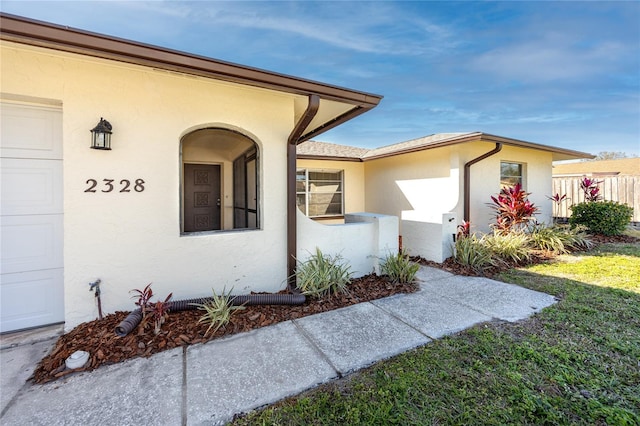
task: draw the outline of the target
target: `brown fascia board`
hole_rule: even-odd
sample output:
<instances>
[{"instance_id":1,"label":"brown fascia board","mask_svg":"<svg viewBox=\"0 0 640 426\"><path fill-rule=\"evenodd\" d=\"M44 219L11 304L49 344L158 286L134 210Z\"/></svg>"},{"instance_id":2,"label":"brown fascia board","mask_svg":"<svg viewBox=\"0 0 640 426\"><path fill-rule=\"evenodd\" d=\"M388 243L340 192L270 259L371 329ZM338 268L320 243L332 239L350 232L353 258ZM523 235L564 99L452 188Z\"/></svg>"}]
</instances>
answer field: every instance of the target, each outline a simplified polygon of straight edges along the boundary
<instances>
[{"instance_id":1,"label":"brown fascia board","mask_svg":"<svg viewBox=\"0 0 640 426\"><path fill-rule=\"evenodd\" d=\"M404 154L416 152L468 142L477 141L497 143L502 143L506 145L529 148L568 155L578 158L596 158L593 155L578 151L570 150L508 138L488 134L480 132L465 134L465 135L443 140L436 143L404 149L405 150L394 151L378 155L365 156L362 161L367 161Z\"/></svg>"},{"instance_id":2,"label":"brown fascia board","mask_svg":"<svg viewBox=\"0 0 640 426\"><path fill-rule=\"evenodd\" d=\"M496 143L501 143L514 146L530 148L555 153L567 155L576 158L595 158L595 156L591 154L579 151L572 150L546 145L529 142L520 140L502 137L484 133L481 133L481 140Z\"/></svg>"},{"instance_id":3,"label":"brown fascia board","mask_svg":"<svg viewBox=\"0 0 640 426\"><path fill-rule=\"evenodd\" d=\"M301 156L299 153L296 157L300 160L321 160L334 161L357 162L363 162L364 160L358 157L349 157L327 156L316 155L302 154Z\"/></svg>"},{"instance_id":4,"label":"brown fascia board","mask_svg":"<svg viewBox=\"0 0 640 426\"><path fill-rule=\"evenodd\" d=\"M67 27L8 14L0 13L0 38L4 40L134 64L194 75L300 95L316 94L325 99L351 104L357 107L339 122L330 127L324 126L326 130L376 106L383 96L353 90L287 75L217 60L197 55Z\"/></svg>"}]
</instances>

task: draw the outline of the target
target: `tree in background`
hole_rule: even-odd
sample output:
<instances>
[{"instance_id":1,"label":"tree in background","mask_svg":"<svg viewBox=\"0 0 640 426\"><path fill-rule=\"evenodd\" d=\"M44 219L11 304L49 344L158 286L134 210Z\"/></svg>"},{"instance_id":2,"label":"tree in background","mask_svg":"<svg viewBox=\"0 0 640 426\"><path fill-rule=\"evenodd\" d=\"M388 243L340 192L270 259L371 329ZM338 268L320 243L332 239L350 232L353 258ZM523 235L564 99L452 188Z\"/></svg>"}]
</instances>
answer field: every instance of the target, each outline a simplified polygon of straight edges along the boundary
<instances>
[{"instance_id":1,"label":"tree in background","mask_svg":"<svg viewBox=\"0 0 640 426\"><path fill-rule=\"evenodd\" d=\"M629 158L629 156L624 152L606 151L602 151L597 154L595 158L588 161L609 160L614 160L618 159Z\"/></svg>"}]
</instances>

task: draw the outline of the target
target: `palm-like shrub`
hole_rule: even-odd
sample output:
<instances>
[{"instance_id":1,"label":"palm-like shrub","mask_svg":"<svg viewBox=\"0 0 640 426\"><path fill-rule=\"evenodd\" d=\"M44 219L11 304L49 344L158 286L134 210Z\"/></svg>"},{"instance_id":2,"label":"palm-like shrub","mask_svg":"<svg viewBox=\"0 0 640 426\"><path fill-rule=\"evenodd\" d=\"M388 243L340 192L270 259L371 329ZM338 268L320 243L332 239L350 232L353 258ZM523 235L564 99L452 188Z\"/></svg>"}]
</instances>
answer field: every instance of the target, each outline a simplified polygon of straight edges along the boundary
<instances>
[{"instance_id":1,"label":"palm-like shrub","mask_svg":"<svg viewBox=\"0 0 640 426\"><path fill-rule=\"evenodd\" d=\"M419 264L410 261L408 254L403 250L402 252L388 255L383 261L380 266L381 272L384 275L388 276L393 283L410 283L414 281L419 268Z\"/></svg>"},{"instance_id":2,"label":"palm-like shrub","mask_svg":"<svg viewBox=\"0 0 640 426\"><path fill-rule=\"evenodd\" d=\"M518 229L525 225L534 218L534 215L538 212L538 208L531 202L527 198L529 194L523 190L519 183L512 187L504 187L497 196L491 196L492 203L487 203L491 208L496 211L496 223L491 226L498 232L508 232L514 229Z\"/></svg>"},{"instance_id":3,"label":"palm-like shrub","mask_svg":"<svg viewBox=\"0 0 640 426\"><path fill-rule=\"evenodd\" d=\"M601 198L599 185L603 181L598 181L594 179L591 179L585 176L580 183L580 188L583 190L586 202L596 202Z\"/></svg>"},{"instance_id":4,"label":"palm-like shrub","mask_svg":"<svg viewBox=\"0 0 640 426\"><path fill-rule=\"evenodd\" d=\"M336 256L324 255L319 248L316 248L316 253L304 262L300 262L297 268L296 277L297 287L303 294L316 297L321 297L328 294L335 294L348 291L347 285L350 284L352 272L349 265L344 262L341 256L337 255Z\"/></svg>"}]
</instances>

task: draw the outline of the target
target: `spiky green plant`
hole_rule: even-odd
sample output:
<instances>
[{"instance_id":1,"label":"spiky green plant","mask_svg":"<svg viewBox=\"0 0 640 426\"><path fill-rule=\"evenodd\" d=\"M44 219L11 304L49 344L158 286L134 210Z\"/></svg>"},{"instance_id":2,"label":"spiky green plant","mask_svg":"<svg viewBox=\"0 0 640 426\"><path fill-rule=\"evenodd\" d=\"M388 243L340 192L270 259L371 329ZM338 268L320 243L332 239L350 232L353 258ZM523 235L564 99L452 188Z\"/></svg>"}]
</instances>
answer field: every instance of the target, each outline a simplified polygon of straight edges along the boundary
<instances>
[{"instance_id":1,"label":"spiky green plant","mask_svg":"<svg viewBox=\"0 0 640 426\"><path fill-rule=\"evenodd\" d=\"M528 244L528 235L521 231L512 231L507 233L499 232L483 236L480 241L489 251L492 255L494 263L498 260L508 263L516 263L518 264L525 263L530 260L531 256Z\"/></svg>"},{"instance_id":2,"label":"spiky green plant","mask_svg":"<svg viewBox=\"0 0 640 426\"><path fill-rule=\"evenodd\" d=\"M493 263L491 253L479 238L474 234L467 236L459 236L454 243L454 258L457 263L471 267L480 272L490 267Z\"/></svg>"},{"instance_id":3,"label":"spiky green plant","mask_svg":"<svg viewBox=\"0 0 640 426\"><path fill-rule=\"evenodd\" d=\"M529 232L529 244L531 248L535 249L548 251L557 254L563 254L577 250L585 250L591 248L593 244L586 233L584 227L572 227L559 225L547 226L542 223L531 228Z\"/></svg>"},{"instance_id":4,"label":"spiky green plant","mask_svg":"<svg viewBox=\"0 0 640 426\"><path fill-rule=\"evenodd\" d=\"M215 290L213 290L213 295L210 300L203 304L193 304L198 309L204 311L204 314L199 318L198 323L208 323L209 325L205 333L205 337L213 328L213 334L221 327L227 324L230 320L233 314L238 310L244 309L244 306L234 306L231 302L231 290L225 294L224 288L221 294L217 294Z\"/></svg>"},{"instance_id":5,"label":"spiky green plant","mask_svg":"<svg viewBox=\"0 0 640 426\"><path fill-rule=\"evenodd\" d=\"M543 225L537 225L531 229L529 235L529 246L534 249L548 251L557 254L564 254L570 252L564 243L565 239L563 236L563 231L556 227L550 227Z\"/></svg>"},{"instance_id":6,"label":"spiky green plant","mask_svg":"<svg viewBox=\"0 0 640 426\"><path fill-rule=\"evenodd\" d=\"M587 228L583 226L577 226L571 227L566 226L562 227L558 227L563 231L559 234L565 246L572 250L588 250L594 247L594 244L587 233Z\"/></svg>"},{"instance_id":7,"label":"spiky green plant","mask_svg":"<svg viewBox=\"0 0 640 426\"><path fill-rule=\"evenodd\" d=\"M315 297L321 297L328 294L334 294L347 292L351 279L352 272L350 270L350 266L344 261L340 255L332 256L323 254L319 248L316 248L316 253L303 262L299 262L297 269L296 276L297 287L303 294Z\"/></svg>"},{"instance_id":8,"label":"spiky green plant","mask_svg":"<svg viewBox=\"0 0 640 426\"><path fill-rule=\"evenodd\" d=\"M417 263L411 262L408 255L404 249L400 253L394 254L390 254L381 262L380 269L382 274L388 276L393 283L410 283L414 281L420 266Z\"/></svg>"}]
</instances>

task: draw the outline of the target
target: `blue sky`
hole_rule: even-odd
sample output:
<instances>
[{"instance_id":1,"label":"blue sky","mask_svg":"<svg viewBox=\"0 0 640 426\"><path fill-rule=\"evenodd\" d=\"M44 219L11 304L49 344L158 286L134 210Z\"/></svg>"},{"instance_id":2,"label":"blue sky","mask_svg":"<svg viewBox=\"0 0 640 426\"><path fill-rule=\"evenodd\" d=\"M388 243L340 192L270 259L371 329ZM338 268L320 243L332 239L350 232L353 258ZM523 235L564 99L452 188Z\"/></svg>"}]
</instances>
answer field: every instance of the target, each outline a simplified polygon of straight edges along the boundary
<instances>
[{"instance_id":1,"label":"blue sky","mask_svg":"<svg viewBox=\"0 0 640 426\"><path fill-rule=\"evenodd\" d=\"M384 99L376 109L318 137L323 141L365 147L378 147L435 133L477 131L588 152L617 151L640 156L640 2L270 2L150 1L146 2L34 1L2 1L0 9L4 12L125 38L382 95Z\"/></svg>"}]
</instances>

